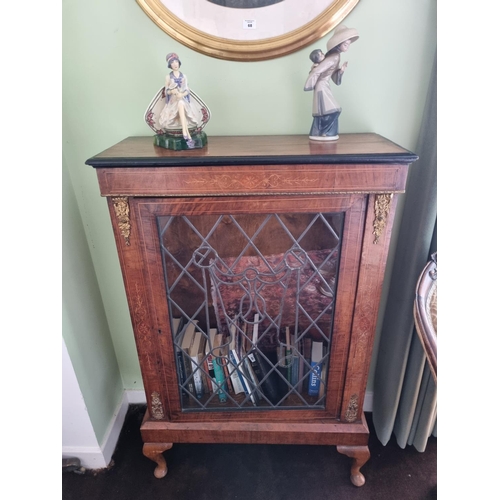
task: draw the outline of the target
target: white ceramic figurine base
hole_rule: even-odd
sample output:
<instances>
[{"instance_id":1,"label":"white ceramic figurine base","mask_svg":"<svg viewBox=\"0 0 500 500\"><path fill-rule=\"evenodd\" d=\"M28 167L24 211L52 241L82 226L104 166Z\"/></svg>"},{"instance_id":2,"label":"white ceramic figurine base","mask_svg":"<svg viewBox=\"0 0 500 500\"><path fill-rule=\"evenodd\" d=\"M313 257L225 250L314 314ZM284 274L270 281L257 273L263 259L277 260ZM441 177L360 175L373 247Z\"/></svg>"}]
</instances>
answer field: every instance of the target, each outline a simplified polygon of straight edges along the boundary
<instances>
[{"instance_id":1,"label":"white ceramic figurine base","mask_svg":"<svg viewBox=\"0 0 500 500\"><path fill-rule=\"evenodd\" d=\"M311 140L318 141L335 141L339 139L339 135L334 135L336 136L309 136L310 141Z\"/></svg>"}]
</instances>

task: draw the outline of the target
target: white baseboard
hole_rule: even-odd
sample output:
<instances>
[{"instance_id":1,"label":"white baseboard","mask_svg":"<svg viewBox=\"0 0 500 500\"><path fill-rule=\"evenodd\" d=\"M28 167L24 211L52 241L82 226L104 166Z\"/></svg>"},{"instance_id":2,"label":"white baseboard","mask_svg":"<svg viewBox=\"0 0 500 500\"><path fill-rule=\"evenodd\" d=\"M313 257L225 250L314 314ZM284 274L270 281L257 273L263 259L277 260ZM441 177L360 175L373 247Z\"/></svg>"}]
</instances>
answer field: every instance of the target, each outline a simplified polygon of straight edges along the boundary
<instances>
[{"instance_id":1,"label":"white baseboard","mask_svg":"<svg viewBox=\"0 0 500 500\"><path fill-rule=\"evenodd\" d=\"M143 390L126 390L125 393L126 393L129 404L146 404L146 400L145 391Z\"/></svg>"},{"instance_id":2,"label":"white baseboard","mask_svg":"<svg viewBox=\"0 0 500 500\"><path fill-rule=\"evenodd\" d=\"M62 446L62 456L76 458L80 460L81 466L87 469L97 469L106 468L109 464L114 453L123 424L130 404L146 404L145 392L137 390L125 390L122 399L116 409L103 439L99 446Z\"/></svg>"}]
</instances>

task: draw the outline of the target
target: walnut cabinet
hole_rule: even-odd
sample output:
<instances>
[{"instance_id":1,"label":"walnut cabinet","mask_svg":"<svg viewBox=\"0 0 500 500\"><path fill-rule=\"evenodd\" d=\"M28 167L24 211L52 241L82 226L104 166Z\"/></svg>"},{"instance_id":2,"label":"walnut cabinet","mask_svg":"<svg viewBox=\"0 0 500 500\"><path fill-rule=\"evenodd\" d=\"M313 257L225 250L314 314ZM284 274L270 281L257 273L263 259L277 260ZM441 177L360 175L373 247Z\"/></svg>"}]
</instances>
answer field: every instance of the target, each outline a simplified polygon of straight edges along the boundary
<instances>
[{"instance_id":1,"label":"walnut cabinet","mask_svg":"<svg viewBox=\"0 0 500 500\"><path fill-rule=\"evenodd\" d=\"M352 459L351 482L358 487L366 481L360 469L369 458L368 433L363 406L385 266L398 195L404 191L408 167L418 157L377 134L344 134L334 143L311 142L306 136L277 136L211 137L203 149L172 151L153 146L153 137L130 137L86 161L96 169L101 195L107 199L126 291L148 407L141 429L144 454L156 463L155 476L159 478L168 473L164 453L176 443L263 443L331 445Z\"/></svg>"}]
</instances>

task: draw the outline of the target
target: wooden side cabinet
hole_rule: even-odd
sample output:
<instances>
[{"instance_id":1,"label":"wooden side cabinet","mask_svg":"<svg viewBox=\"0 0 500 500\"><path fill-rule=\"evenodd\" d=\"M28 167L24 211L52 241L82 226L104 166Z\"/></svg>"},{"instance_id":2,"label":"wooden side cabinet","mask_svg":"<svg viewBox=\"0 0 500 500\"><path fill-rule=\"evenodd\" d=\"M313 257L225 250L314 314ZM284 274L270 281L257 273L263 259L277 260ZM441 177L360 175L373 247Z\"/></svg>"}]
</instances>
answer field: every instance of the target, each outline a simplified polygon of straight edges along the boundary
<instances>
[{"instance_id":1,"label":"wooden side cabinet","mask_svg":"<svg viewBox=\"0 0 500 500\"><path fill-rule=\"evenodd\" d=\"M358 487L366 482L360 469L369 458L368 429L362 410L385 266L398 194L404 192L408 166L418 158L414 154L375 134L344 134L336 143L313 143L306 136L242 137L211 137L204 149L176 152L154 147L152 137L131 137L86 161L97 170L101 195L107 198L126 290L148 406L141 428L145 455L158 464L153 474L160 479L168 472L163 453L175 443L263 443L335 445L338 451L352 458L351 482Z\"/></svg>"}]
</instances>

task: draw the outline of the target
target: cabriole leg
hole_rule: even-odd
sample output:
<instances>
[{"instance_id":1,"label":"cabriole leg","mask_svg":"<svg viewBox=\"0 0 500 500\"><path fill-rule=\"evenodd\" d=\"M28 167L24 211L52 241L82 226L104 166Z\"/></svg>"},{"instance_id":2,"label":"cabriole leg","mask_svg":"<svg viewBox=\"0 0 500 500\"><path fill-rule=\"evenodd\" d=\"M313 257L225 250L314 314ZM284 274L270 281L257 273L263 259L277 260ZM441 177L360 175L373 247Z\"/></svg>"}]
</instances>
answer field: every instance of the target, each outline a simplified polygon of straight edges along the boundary
<instances>
[{"instance_id":1,"label":"cabriole leg","mask_svg":"<svg viewBox=\"0 0 500 500\"><path fill-rule=\"evenodd\" d=\"M157 466L154 471L154 476L159 479L164 477L167 473L167 467L165 459L162 454L163 452L172 448L173 443L144 443L143 448L143 454L148 458L157 463Z\"/></svg>"},{"instance_id":2,"label":"cabriole leg","mask_svg":"<svg viewBox=\"0 0 500 500\"><path fill-rule=\"evenodd\" d=\"M370 452L368 446L347 446L337 445L337 451L342 454L346 455L353 459L351 467L351 482L356 486L361 486L365 484L365 479L364 475L360 472L360 468L369 460L370 456Z\"/></svg>"}]
</instances>

